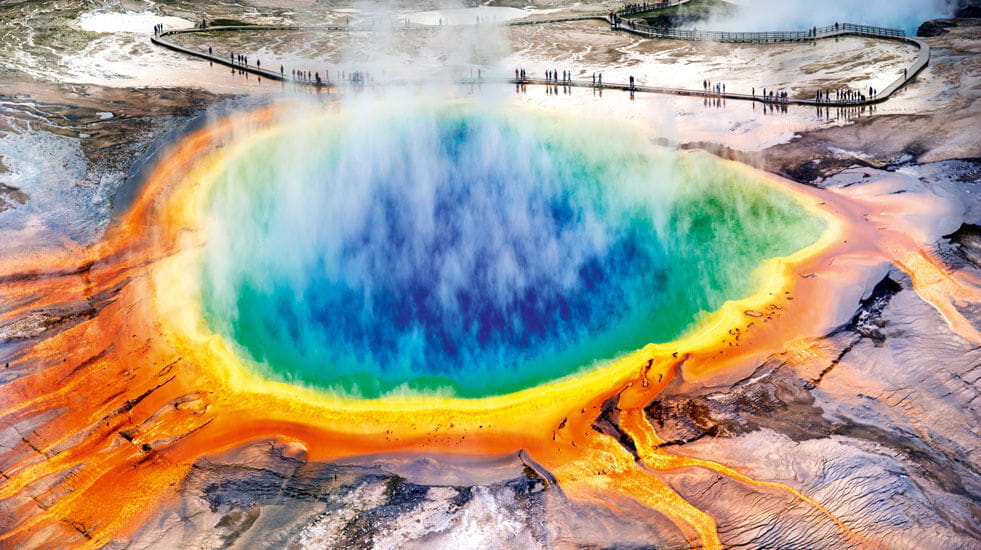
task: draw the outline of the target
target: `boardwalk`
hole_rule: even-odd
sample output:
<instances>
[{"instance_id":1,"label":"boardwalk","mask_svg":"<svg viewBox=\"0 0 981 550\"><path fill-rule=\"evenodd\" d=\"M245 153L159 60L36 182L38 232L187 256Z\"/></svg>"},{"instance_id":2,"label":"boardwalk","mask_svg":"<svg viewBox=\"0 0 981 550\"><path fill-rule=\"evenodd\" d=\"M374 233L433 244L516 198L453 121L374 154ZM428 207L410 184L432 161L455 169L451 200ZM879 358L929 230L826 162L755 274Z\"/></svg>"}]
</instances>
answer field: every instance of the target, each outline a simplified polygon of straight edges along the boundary
<instances>
[{"instance_id":1,"label":"boardwalk","mask_svg":"<svg viewBox=\"0 0 981 550\"><path fill-rule=\"evenodd\" d=\"M720 93L704 90L635 85L608 82L599 85L589 81L568 80L560 81L535 78L513 79L460 79L460 84L499 83L577 87L687 96L717 98L784 104L822 106L862 106L883 102L910 81L930 62L930 48L923 40L907 36L900 30L844 23L825 26L803 31L763 32L732 32L685 30L652 27L629 19L621 19L614 25L605 15L589 14L580 16L504 22L505 26L545 25L563 22L596 20L609 24L612 31L624 32L650 39L659 39L764 44L798 42L810 42L845 36L857 36L898 41L914 45L919 49L917 59L903 74L874 96L848 100L821 100L813 98L791 98L777 99L748 94ZM222 26L164 31L151 37L154 44L275 81L292 82L301 85L332 89L337 83L325 80L321 82L293 79L291 73L283 73L181 46L170 38L184 34L212 32L290 31L348 32L371 31L372 27L327 26ZM405 23L400 28L420 30L434 27ZM390 81L384 85L414 84L408 81ZM679 5L689 0L674 0L663 7ZM358 82L361 86L381 84ZM621 10L618 14L629 15L626 11Z\"/></svg>"}]
</instances>

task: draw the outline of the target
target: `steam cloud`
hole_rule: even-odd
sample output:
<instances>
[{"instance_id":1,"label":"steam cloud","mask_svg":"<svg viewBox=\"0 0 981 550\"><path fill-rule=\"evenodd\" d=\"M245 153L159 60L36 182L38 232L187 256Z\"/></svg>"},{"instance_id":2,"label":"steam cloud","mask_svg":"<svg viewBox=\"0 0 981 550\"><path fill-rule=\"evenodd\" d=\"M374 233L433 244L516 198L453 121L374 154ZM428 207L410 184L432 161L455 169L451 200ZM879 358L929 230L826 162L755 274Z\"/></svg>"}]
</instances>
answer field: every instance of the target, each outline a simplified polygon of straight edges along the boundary
<instances>
[{"instance_id":1,"label":"steam cloud","mask_svg":"<svg viewBox=\"0 0 981 550\"><path fill-rule=\"evenodd\" d=\"M244 348L244 352L277 375L368 397L387 393L405 384L436 385L464 396L506 393L571 373L649 343L674 338L700 315L754 288L751 273L763 258L786 254L815 239L814 223L790 200L751 186L713 164L679 170L676 155L655 150L636 134L583 121L561 120L477 102L466 104L364 95L348 100L340 113L314 116L297 109L272 135L254 131L233 152L212 199L202 286L203 301L212 327Z\"/></svg>"},{"instance_id":2,"label":"steam cloud","mask_svg":"<svg viewBox=\"0 0 981 550\"><path fill-rule=\"evenodd\" d=\"M915 34L916 29L923 21L941 17L950 17L956 7L956 0L838 0L819 2L808 0L729 0L739 7L733 15L716 17L698 26L713 30L744 31L797 30L843 22L904 29L909 34Z\"/></svg>"}]
</instances>

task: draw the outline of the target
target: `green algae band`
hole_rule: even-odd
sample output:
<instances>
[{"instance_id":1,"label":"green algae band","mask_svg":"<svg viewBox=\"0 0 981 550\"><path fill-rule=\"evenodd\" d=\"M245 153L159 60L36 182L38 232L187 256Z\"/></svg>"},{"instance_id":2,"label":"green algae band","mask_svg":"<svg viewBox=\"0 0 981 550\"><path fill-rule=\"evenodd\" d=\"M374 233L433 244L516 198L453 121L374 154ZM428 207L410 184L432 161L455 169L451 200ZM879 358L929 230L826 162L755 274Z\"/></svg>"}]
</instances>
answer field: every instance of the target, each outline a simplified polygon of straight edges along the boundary
<instances>
[{"instance_id":1,"label":"green algae band","mask_svg":"<svg viewBox=\"0 0 981 550\"><path fill-rule=\"evenodd\" d=\"M207 322L266 376L360 397L375 397L394 392L419 391L478 397L509 393L572 374L651 343L669 341L690 330L702 314L755 290L754 269L765 259L789 254L818 240L824 224L790 197L711 157L657 150L638 134L593 123L511 111L482 112L472 105L416 105L347 110L302 121L286 121L271 131L255 133L231 150L209 200L206 247L201 268L201 296Z\"/></svg>"}]
</instances>

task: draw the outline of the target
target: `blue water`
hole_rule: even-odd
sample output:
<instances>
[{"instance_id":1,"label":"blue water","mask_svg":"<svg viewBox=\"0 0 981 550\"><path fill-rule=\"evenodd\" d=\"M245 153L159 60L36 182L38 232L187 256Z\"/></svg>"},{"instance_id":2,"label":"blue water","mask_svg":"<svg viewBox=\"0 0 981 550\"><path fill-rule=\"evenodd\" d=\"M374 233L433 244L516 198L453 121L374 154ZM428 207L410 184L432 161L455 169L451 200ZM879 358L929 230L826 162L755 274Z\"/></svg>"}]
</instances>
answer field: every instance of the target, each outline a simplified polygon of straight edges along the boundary
<instances>
[{"instance_id":1,"label":"blue water","mask_svg":"<svg viewBox=\"0 0 981 550\"><path fill-rule=\"evenodd\" d=\"M696 25L702 30L748 31L753 32L789 30L801 30L842 22L902 29L910 36L915 36L917 28L926 20L944 17L951 17L953 12L952 3L946 0L839 0L820 2L808 0L742 0L738 3L739 9L733 16L721 17Z\"/></svg>"},{"instance_id":2,"label":"blue water","mask_svg":"<svg viewBox=\"0 0 981 550\"><path fill-rule=\"evenodd\" d=\"M514 120L449 111L425 116L400 116L384 121L384 132L345 127L303 141L314 145L300 148L274 141L262 142L232 165L211 203L219 229L210 240L203 272L203 300L211 325L232 340L269 375L370 398L400 388L449 392L466 398L507 393L560 377L652 342L670 340L683 332L700 314L752 289L751 271L763 258L792 251L815 238L813 221L788 198L749 193L751 207L719 215L730 200L721 195L733 182L720 181L717 189L704 194L672 196L673 154L655 154L632 134L614 134L599 147L552 130L547 119ZM737 248L714 250L714 245L727 243ZM725 171L705 172L724 181Z\"/></svg>"}]
</instances>

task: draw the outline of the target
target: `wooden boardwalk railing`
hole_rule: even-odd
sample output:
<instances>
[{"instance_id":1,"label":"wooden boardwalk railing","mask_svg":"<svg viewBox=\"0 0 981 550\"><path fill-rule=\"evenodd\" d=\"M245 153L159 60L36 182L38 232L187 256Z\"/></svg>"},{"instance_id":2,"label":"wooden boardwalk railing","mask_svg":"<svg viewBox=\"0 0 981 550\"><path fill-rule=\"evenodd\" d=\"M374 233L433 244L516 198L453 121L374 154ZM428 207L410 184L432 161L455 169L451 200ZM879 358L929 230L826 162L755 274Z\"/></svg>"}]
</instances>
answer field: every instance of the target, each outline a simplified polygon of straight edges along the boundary
<instances>
[{"instance_id":1,"label":"wooden boardwalk railing","mask_svg":"<svg viewBox=\"0 0 981 550\"><path fill-rule=\"evenodd\" d=\"M752 32L704 31L650 26L628 20L617 25L617 30L621 30L649 38L671 39L695 41L705 41L760 44L788 42L803 42L849 35L877 38L907 40L906 34L903 30L846 23L817 27L802 31Z\"/></svg>"},{"instance_id":2,"label":"wooden boardwalk railing","mask_svg":"<svg viewBox=\"0 0 981 550\"><path fill-rule=\"evenodd\" d=\"M636 16L640 16L644 14L653 13L669 8L679 6L692 0L662 0L664 1L646 2L628 4L614 12L621 17Z\"/></svg>"}]
</instances>

